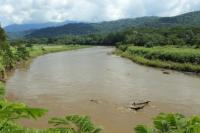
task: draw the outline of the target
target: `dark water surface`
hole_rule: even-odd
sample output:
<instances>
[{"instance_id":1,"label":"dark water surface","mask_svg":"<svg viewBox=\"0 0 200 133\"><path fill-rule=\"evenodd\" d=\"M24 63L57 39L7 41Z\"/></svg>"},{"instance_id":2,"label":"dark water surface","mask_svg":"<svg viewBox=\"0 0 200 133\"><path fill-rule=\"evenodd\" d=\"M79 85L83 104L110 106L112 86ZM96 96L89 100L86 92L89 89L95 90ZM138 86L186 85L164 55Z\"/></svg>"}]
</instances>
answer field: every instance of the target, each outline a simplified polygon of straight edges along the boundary
<instances>
[{"instance_id":1,"label":"dark water surface","mask_svg":"<svg viewBox=\"0 0 200 133\"><path fill-rule=\"evenodd\" d=\"M72 114L80 114L89 115L96 124L101 125L105 128L104 133L131 133L134 125L141 123L150 123L152 117L161 112L180 112L186 115L196 114L200 116L200 78L195 76L188 75L178 72L167 70L170 74L169 75L163 74L162 70L136 64L129 60L110 54L109 53L114 49L110 47L95 47L72 51L55 53L42 56L35 59L30 64L17 69L9 79L6 85L7 91L7 96L10 100L23 102L36 107L40 107L49 109L48 115L39 121L21 121L25 126L42 128L47 127L47 119L51 116L60 116ZM148 100L152 101L149 105L139 112L135 112L128 109L133 101L138 101L141 100ZM93 102L89 101L93 99Z\"/></svg>"}]
</instances>

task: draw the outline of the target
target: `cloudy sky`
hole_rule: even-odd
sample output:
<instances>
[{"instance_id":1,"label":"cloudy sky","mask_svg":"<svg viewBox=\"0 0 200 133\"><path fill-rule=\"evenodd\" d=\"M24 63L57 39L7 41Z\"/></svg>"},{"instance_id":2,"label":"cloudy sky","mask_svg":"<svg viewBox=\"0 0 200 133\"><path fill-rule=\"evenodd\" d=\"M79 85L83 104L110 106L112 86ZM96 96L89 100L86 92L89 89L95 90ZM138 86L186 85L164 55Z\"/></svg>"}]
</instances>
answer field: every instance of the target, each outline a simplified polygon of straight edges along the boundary
<instances>
[{"instance_id":1,"label":"cloudy sky","mask_svg":"<svg viewBox=\"0 0 200 133\"><path fill-rule=\"evenodd\" d=\"M23 23L36 23L54 21L58 22L68 20L88 21L93 22L109 20L114 20L122 18L131 18L143 16L172 16L191 11L200 10L200 0L0 0L0 21L3 26L14 23L20 24Z\"/></svg>"}]
</instances>

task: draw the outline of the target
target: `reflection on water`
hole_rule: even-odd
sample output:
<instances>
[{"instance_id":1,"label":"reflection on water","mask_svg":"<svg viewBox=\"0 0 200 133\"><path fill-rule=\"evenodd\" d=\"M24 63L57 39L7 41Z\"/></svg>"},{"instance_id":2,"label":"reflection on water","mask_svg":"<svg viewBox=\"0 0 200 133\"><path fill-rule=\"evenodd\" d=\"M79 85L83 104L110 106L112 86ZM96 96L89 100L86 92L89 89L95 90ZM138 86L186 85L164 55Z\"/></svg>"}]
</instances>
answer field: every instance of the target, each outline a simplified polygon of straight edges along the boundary
<instances>
[{"instance_id":1,"label":"reflection on water","mask_svg":"<svg viewBox=\"0 0 200 133\"><path fill-rule=\"evenodd\" d=\"M59 116L72 113L85 114L91 116L96 123L104 126L106 133L120 133L124 132L128 133L132 133L132 127L137 124L143 122L149 122L151 118L160 112L181 112L187 115L194 114L200 114L200 78L173 71L169 71L170 75L165 75L161 70L143 66L133 63L129 60L121 58L117 56L108 54L114 49L110 47L94 47L75 51L55 53L42 56L33 60L29 67L24 67L17 69L13 75L11 76L6 85L7 89L7 97L11 100L21 101L34 106L46 108L50 110L48 116ZM135 100L152 100L151 104L141 111L137 113L129 110L127 107ZM26 121L24 124L32 127L46 127L45 118L39 122ZM96 100L99 102L90 102L91 98Z\"/></svg>"}]
</instances>

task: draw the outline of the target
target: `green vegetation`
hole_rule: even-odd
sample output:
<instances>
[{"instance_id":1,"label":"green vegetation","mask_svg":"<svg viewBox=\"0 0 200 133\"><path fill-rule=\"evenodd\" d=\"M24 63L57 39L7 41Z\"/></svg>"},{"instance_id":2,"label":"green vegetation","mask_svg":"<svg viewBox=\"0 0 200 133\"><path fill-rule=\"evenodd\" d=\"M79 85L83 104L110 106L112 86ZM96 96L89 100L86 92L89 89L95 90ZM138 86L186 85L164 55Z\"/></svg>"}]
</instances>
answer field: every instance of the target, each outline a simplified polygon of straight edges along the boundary
<instances>
[{"instance_id":1,"label":"green vegetation","mask_svg":"<svg viewBox=\"0 0 200 133\"><path fill-rule=\"evenodd\" d=\"M200 71L200 35L199 28L189 27L175 27L171 28L158 28L160 29L152 28L131 28L124 31L113 34L110 36L112 41L117 46L117 50L114 52L117 54L130 59L141 64L147 65L155 67L159 67L178 70L183 71L195 72L199 73Z\"/></svg>"},{"instance_id":2,"label":"green vegetation","mask_svg":"<svg viewBox=\"0 0 200 133\"><path fill-rule=\"evenodd\" d=\"M45 54L50 53L64 51L74 50L84 48L86 48L90 46L82 45L55 45L51 46L43 45L35 45L30 48L28 48L30 55L30 57L34 57Z\"/></svg>"},{"instance_id":3,"label":"green vegetation","mask_svg":"<svg viewBox=\"0 0 200 133\"><path fill-rule=\"evenodd\" d=\"M172 45L179 46L179 47L186 46L195 48L199 48L200 46L200 28L198 27L178 27L168 28L162 27L164 28L129 28L121 31L101 34L101 33L96 34L82 35L68 35L58 36L46 37L32 38L28 38L23 42L34 44L34 43L45 44L72 44L93 45L116 45L114 46L121 44L133 44L137 46L143 46L147 47L160 46Z\"/></svg>"},{"instance_id":4,"label":"green vegetation","mask_svg":"<svg viewBox=\"0 0 200 133\"><path fill-rule=\"evenodd\" d=\"M0 99L2 99L4 97L5 89L4 90L5 87L3 83L1 81L0 84Z\"/></svg>"},{"instance_id":5,"label":"green vegetation","mask_svg":"<svg viewBox=\"0 0 200 133\"><path fill-rule=\"evenodd\" d=\"M101 128L95 126L87 116L83 116L75 115L67 116L63 118L56 118L56 117L49 120L49 124L53 124L56 128L42 129L35 129L25 128L17 124L16 123L15 121L22 118L31 119L36 119L41 117L48 111L46 110L37 108L33 108L29 107L26 105L21 103L17 103L9 102L5 100L0 100L0 132L3 133L97 133L101 131Z\"/></svg>"},{"instance_id":6,"label":"green vegetation","mask_svg":"<svg viewBox=\"0 0 200 133\"><path fill-rule=\"evenodd\" d=\"M125 36L124 39L117 43L126 44L133 44L137 46L151 47L156 46L160 46L173 45L181 47L184 46L188 46L196 48L198 48L200 44L199 39L200 41L200 31L198 27L175 27L171 28L158 28L160 29L154 28L133 28L125 30L122 34Z\"/></svg>"},{"instance_id":7,"label":"green vegetation","mask_svg":"<svg viewBox=\"0 0 200 133\"><path fill-rule=\"evenodd\" d=\"M171 46L161 47L155 47L149 48L134 46L121 46L114 52L117 54L130 59L141 64L147 65L149 66L165 68L170 69L178 70L183 71L194 72L199 73L200 71L200 51L199 49L187 48L176 48Z\"/></svg>"},{"instance_id":8,"label":"green vegetation","mask_svg":"<svg viewBox=\"0 0 200 133\"><path fill-rule=\"evenodd\" d=\"M90 118L86 116L72 115L71 116L67 116L64 118L51 118L49 121L49 123L55 125L53 126L58 126L60 127L55 129L58 130L65 131L70 130L67 132L74 133L98 133L103 129L101 128L96 126L92 123L91 122Z\"/></svg>"},{"instance_id":9,"label":"green vegetation","mask_svg":"<svg viewBox=\"0 0 200 133\"><path fill-rule=\"evenodd\" d=\"M139 125L134 128L135 132L138 133L200 133L200 117L196 116L190 117L192 118L187 118L184 116L180 114L168 114L162 113L153 119L153 127L148 127L144 125Z\"/></svg>"}]
</instances>

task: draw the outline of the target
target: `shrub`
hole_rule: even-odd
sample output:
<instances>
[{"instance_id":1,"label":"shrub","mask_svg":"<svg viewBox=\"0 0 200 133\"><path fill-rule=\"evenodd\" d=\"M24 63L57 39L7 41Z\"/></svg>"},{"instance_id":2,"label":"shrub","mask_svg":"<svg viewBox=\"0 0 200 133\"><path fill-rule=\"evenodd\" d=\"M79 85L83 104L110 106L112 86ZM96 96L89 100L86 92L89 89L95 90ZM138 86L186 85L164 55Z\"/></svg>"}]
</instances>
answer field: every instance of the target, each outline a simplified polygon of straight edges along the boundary
<instances>
[{"instance_id":1,"label":"shrub","mask_svg":"<svg viewBox=\"0 0 200 133\"><path fill-rule=\"evenodd\" d=\"M191 118L186 118L186 117L180 114L168 114L162 113L153 119L153 127L148 127L144 125L139 125L134 128L135 132L138 133L200 133L200 117L196 116L190 117Z\"/></svg>"}]
</instances>

